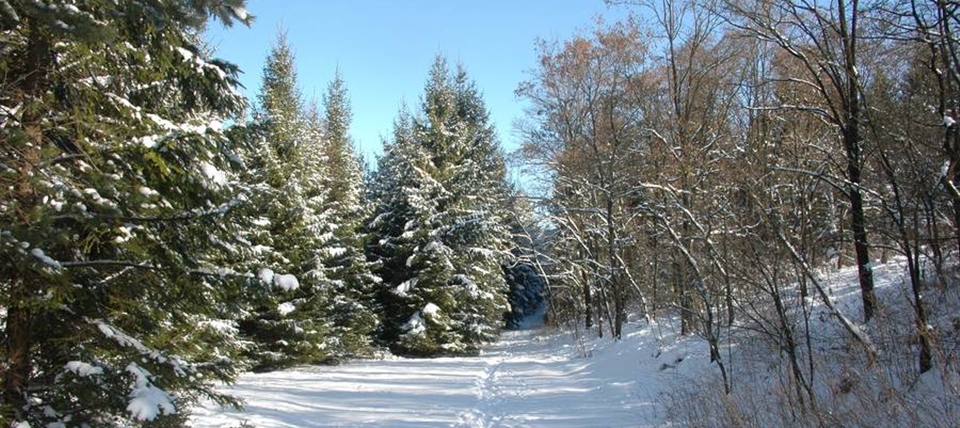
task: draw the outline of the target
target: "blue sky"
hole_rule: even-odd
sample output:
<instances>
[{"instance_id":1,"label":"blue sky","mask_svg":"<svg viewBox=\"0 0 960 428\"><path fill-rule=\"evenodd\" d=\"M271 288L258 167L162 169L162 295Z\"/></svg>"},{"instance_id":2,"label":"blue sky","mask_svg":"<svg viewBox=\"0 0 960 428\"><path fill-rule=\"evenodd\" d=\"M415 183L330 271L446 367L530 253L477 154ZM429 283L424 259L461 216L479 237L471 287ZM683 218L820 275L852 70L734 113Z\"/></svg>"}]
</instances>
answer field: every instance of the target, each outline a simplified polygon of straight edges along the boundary
<instances>
[{"instance_id":1,"label":"blue sky","mask_svg":"<svg viewBox=\"0 0 960 428\"><path fill-rule=\"evenodd\" d=\"M362 152L370 159L381 151L381 135L388 136L402 100L413 109L417 108L429 68L438 53L445 55L451 63L462 62L481 90L505 149L512 150L520 143L511 124L523 116L523 105L513 92L537 64L535 39L564 40L575 34L578 29L591 29L598 15L611 22L629 13L623 7L608 7L600 0L296 0L248 0L247 9L257 17L252 27L223 28L219 23L211 23L206 39L217 49L217 56L239 65L244 72L241 80L252 99L258 91L264 60L280 28L284 29L295 52L299 82L305 97L319 100L338 66L347 83L354 115L350 132Z\"/></svg>"}]
</instances>

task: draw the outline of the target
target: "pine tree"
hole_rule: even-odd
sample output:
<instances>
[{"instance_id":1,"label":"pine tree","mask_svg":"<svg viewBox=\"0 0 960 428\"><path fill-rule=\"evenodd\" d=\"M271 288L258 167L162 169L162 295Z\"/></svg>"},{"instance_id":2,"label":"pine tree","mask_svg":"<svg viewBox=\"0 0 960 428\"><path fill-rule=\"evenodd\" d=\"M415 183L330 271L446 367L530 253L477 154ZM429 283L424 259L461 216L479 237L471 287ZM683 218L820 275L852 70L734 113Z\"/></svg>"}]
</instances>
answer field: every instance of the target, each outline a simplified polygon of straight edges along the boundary
<instances>
[{"instance_id":1,"label":"pine tree","mask_svg":"<svg viewBox=\"0 0 960 428\"><path fill-rule=\"evenodd\" d=\"M326 303L321 291L327 280L322 254L327 251L332 236L325 207L327 196L324 177L320 173L326 160L320 148L322 133L318 123L311 122L304 112L302 97L298 88L294 54L282 32L267 58L258 106L249 136L253 139L245 157L249 168L247 185L256 190L254 210L260 213L256 229L248 233L252 246L260 250L260 257L269 265L258 272L261 287L250 292L255 305L241 325L241 332L251 341L245 355L254 360L254 370L268 370L296 364L320 362L327 359L330 323L322 316Z\"/></svg>"},{"instance_id":2,"label":"pine tree","mask_svg":"<svg viewBox=\"0 0 960 428\"><path fill-rule=\"evenodd\" d=\"M346 85L338 69L323 98L324 121L326 132L323 139L323 150L325 154L328 197L327 207L333 227L332 250L323 256L332 282L328 290L329 303L327 316L333 324L332 334L337 338L339 351L338 359L367 354L372 350L373 335L379 324L375 311L375 287L381 279L373 274L374 265L367 261L363 248L366 237L362 231L363 221L369 214L368 209L361 202L364 184L359 160L349 135L349 128L352 117Z\"/></svg>"},{"instance_id":3,"label":"pine tree","mask_svg":"<svg viewBox=\"0 0 960 428\"><path fill-rule=\"evenodd\" d=\"M422 102L421 115L410 118L402 111L391 142L380 160L377 180L381 188L374 193L379 203L373 223L380 244L371 254L380 261L384 286L380 294L385 310L384 338L397 352L418 355L473 352L483 342L495 339L507 308L505 284L500 264L507 252L509 235L504 225L503 208L505 185L503 160L482 99L462 68L452 75L442 57L438 57L431 71Z\"/></svg>"},{"instance_id":4,"label":"pine tree","mask_svg":"<svg viewBox=\"0 0 960 428\"><path fill-rule=\"evenodd\" d=\"M233 145L221 122L241 112L242 98L234 92L236 67L206 57L199 48L197 33L208 17L250 22L242 1L122 2L90 0L82 3L3 1L4 54L0 58L0 179L4 184L0 193L0 306L4 307L2 424L27 423L34 426L127 426L151 420L156 425L177 425L183 421L185 405L202 396L229 401L213 389L217 380L229 380L236 374L236 331L226 297L238 293L245 280L217 262L236 255L236 209L245 199L233 182L237 165L229 160Z\"/></svg>"},{"instance_id":5,"label":"pine tree","mask_svg":"<svg viewBox=\"0 0 960 428\"><path fill-rule=\"evenodd\" d=\"M340 210L346 212L357 209L362 191L362 173L355 149L349 134L349 128L353 117L346 84L338 68L333 80L329 84L323 98L323 104L326 134L325 143L325 149L330 179L330 198L344 207Z\"/></svg>"},{"instance_id":6,"label":"pine tree","mask_svg":"<svg viewBox=\"0 0 960 428\"><path fill-rule=\"evenodd\" d=\"M370 172L365 189L367 200L375 206L370 220L365 223L365 229L369 237L365 246L367 256L375 265L381 281L376 293L377 301L381 308L381 326L379 334L382 343L389 345L397 341L400 333L398 320L406 315L404 306L394 303L397 298L395 287L411 278L411 273L406 267L406 261L410 255L410 247L402 244L401 240L407 220L411 215L411 210L403 192L399 191L406 187L412 174L400 172L402 168L410 165L408 152L417 149L410 136L411 120L409 112L403 106L395 123L392 140L383 140L384 155L377 159L377 168Z\"/></svg>"},{"instance_id":7,"label":"pine tree","mask_svg":"<svg viewBox=\"0 0 960 428\"><path fill-rule=\"evenodd\" d=\"M474 282L479 288L475 291L466 283L474 307L463 311L462 316L465 336L473 342L494 340L503 313L510 310L504 295L508 289L501 266L509 256L509 250L512 246L506 209L510 187L507 182L505 162L485 105L476 86L469 78L464 67L460 64L455 72L453 81L456 94L457 117L466 127L459 142L463 147L463 156L457 163L457 174L454 182L459 184L455 197L462 198L462 206L450 232L462 244L457 248L463 255L461 261L466 282Z\"/></svg>"}]
</instances>

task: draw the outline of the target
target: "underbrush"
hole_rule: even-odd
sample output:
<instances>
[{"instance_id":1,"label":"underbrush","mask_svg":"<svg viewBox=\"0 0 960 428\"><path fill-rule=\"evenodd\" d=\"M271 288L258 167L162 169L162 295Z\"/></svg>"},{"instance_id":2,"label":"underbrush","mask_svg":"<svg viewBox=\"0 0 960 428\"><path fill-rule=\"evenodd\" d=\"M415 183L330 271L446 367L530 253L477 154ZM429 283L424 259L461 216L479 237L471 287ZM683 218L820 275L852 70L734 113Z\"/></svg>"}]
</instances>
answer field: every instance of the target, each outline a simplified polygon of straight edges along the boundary
<instances>
[{"instance_id":1,"label":"underbrush","mask_svg":"<svg viewBox=\"0 0 960 428\"><path fill-rule=\"evenodd\" d=\"M702 427L956 427L960 418L960 284L941 285L929 283L924 299L929 321L928 332L932 344L933 368L921 375L918 362L918 337L907 280L898 264L892 263L883 267L877 289L880 309L874 319L862 326L876 352L875 356L843 329L818 301L796 299L795 310L788 312L789 325L795 333L793 357L779 330L764 329L754 324L771 315L756 311L736 324L727 334L723 355L730 370L731 392L726 395L720 377L688 379L662 396L668 421L675 426ZM847 293L854 285L843 283L843 275L837 275L830 284L841 310L851 319L858 317L856 293Z\"/></svg>"}]
</instances>

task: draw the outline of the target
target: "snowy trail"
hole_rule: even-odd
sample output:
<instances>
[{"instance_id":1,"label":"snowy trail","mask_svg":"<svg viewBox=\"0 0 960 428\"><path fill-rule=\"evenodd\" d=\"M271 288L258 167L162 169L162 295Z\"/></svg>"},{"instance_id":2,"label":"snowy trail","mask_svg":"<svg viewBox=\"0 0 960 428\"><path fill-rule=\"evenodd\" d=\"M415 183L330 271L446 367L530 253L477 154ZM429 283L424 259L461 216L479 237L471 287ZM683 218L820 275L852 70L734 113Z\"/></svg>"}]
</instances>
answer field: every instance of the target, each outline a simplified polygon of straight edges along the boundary
<instances>
[{"instance_id":1,"label":"snowy trail","mask_svg":"<svg viewBox=\"0 0 960 428\"><path fill-rule=\"evenodd\" d=\"M628 427L657 426L661 420L657 395L677 374L663 368L663 363L674 359L651 350L646 342L650 335L638 333L634 339L618 343L602 342L603 348L589 358L577 358L570 336L536 330L506 331L501 341L486 349L478 357L425 359L398 359L359 361L335 367L306 367L270 373L244 375L229 391L246 402L245 412L225 411L212 406L194 408L193 425L205 427L239 427L244 420L255 427L347 427L370 426L410 427Z\"/></svg>"},{"instance_id":2,"label":"snowy trail","mask_svg":"<svg viewBox=\"0 0 960 428\"><path fill-rule=\"evenodd\" d=\"M190 425L198 427L237 428L247 421L249 427L447 427L470 428L515 427L654 427L668 425L664 402L671 401L671 412L683 412L690 402L692 387L709 394L722 394L718 368L709 362L708 344L696 337L678 337L679 318L659 323L640 320L625 325L623 341L591 338L577 345L571 334L541 329L509 331L475 357L463 358L365 360L334 367L306 367L264 374L246 374L228 392L246 401L246 412L225 411L211 404L194 408ZM787 413L766 416L761 412L783 405L776 365L780 357L767 342L726 346L724 352L730 367L739 370L735 390L747 391L740 397L759 410L756 426L776 426ZM957 407L954 392L957 378L933 371L914 384L905 384L909 390L899 403L925 403L931 407L926 423L918 423L910 407L902 404L895 426L951 426ZM811 326L815 329L817 352L834 354L820 370L848 380L849 351L835 345L849 339L835 322L830 322L824 308L814 306ZM889 406L884 383L865 387L867 398L848 396L831 403L840 419L849 410L853 416L875 413L873 426L889 422L887 410L875 412L877 406ZM898 301L907 326L913 314L909 299L902 297L904 280L902 262L894 262L875 269L878 295L890 306ZM845 312L856 318L860 303L855 266L824 274L830 293ZM940 313L940 325L950 326L955 313L950 299ZM878 367L879 371L903 370L901 365Z\"/></svg>"}]
</instances>

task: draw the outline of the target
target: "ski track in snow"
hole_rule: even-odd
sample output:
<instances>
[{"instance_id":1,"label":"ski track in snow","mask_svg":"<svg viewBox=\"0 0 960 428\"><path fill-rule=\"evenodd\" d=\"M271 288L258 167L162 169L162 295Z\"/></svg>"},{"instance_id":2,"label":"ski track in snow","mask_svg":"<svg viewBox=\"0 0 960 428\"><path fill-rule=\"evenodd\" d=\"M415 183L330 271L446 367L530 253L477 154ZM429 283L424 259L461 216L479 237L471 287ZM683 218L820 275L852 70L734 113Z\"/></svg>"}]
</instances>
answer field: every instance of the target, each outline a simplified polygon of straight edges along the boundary
<instances>
[{"instance_id":1,"label":"ski track in snow","mask_svg":"<svg viewBox=\"0 0 960 428\"><path fill-rule=\"evenodd\" d=\"M269 373L244 375L226 391L246 401L245 411L223 410L210 403L193 409L192 424L199 427L239 427L243 421L260 428L299 427L361 427L365 426L490 428L495 427L632 427L659 426L663 421L658 396L663 388L682 375L673 369L679 356L687 366L686 375L701 373L707 365L705 358L698 364L696 355L706 355L706 351L685 346L660 347L646 341L653 341L649 326L643 331L635 331L632 340L613 343L606 339L588 343L587 347L600 345L591 357L579 359L570 335L536 329L505 332L499 342L484 349L479 356L456 358L364 360L333 367L305 367Z\"/></svg>"}]
</instances>

